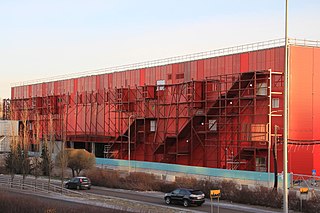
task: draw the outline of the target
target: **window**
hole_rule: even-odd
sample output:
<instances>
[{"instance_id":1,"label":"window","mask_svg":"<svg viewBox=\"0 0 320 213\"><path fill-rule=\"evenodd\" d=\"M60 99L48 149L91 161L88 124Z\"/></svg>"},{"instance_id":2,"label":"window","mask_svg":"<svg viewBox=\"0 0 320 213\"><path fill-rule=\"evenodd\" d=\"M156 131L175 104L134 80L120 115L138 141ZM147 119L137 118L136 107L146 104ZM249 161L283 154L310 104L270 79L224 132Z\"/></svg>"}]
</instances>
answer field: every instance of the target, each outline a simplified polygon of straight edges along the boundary
<instances>
[{"instance_id":1,"label":"window","mask_svg":"<svg viewBox=\"0 0 320 213\"><path fill-rule=\"evenodd\" d=\"M164 84L165 86L165 80L157 80L157 91L164 90L165 89Z\"/></svg>"},{"instance_id":2,"label":"window","mask_svg":"<svg viewBox=\"0 0 320 213\"><path fill-rule=\"evenodd\" d=\"M156 121L155 120L151 120L150 123L150 130L151 132L155 132L156 130Z\"/></svg>"},{"instance_id":3,"label":"window","mask_svg":"<svg viewBox=\"0 0 320 213\"><path fill-rule=\"evenodd\" d=\"M209 120L209 130L212 131L217 131L217 120Z\"/></svg>"},{"instance_id":4,"label":"window","mask_svg":"<svg viewBox=\"0 0 320 213\"><path fill-rule=\"evenodd\" d=\"M184 73L180 73L176 74L176 79L183 79L184 77Z\"/></svg>"},{"instance_id":5,"label":"window","mask_svg":"<svg viewBox=\"0 0 320 213\"><path fill-rule=\"evenodd\" d=\"M173 191L172 194L179 194L180 190L181 189L177 189Z\"/></svg>"},{"instance_id":6,"label":"window","mask_svg":"<svg viewBox=\"0 0 320 213\"><path fill-rule=\"evenodd\" d=\"M273 98L272 101L272 108L279 108L279 98Z\"/></svg>"},{"instance_id":7,"label":"window","mask_svg":"<svg viewBox=\"0 0 320 213\"><path fill-rule=\"evenodd\" d=\"M263 83L258 83L257 86L257 95L267 96L268 94L267 89L268 91L268 87L266 82L261 82Z\"/></svg>"},{"instance_id":8,"label":"window","mask_svg":"<svg viewBox=\"0 0 320 213\"><path fill-rule=\"evenodd\" d=\"M262 157L257 157L256 160L256 171L265 172L266 172L266 158Z\"/></svg>"},{"instance_id":9,"label":"window","mask_svg":"<svg viewBox=\"0 0 320 213\"><path fill-rule=\"evenodd\" d=\"M186 190L182 189L183 190L180 190L179 194L186 195L192 194Z\"/></svg>"},{"instance_id":10,"label":"window","mask_svg":"<svg viewBox=\"0 0 320 213\"><path fill-rule=\"evenodd\" d=\"M267 139L267 131L266 124L251 124L251 141L266 141Z\"/></svg>"}]
</instances>

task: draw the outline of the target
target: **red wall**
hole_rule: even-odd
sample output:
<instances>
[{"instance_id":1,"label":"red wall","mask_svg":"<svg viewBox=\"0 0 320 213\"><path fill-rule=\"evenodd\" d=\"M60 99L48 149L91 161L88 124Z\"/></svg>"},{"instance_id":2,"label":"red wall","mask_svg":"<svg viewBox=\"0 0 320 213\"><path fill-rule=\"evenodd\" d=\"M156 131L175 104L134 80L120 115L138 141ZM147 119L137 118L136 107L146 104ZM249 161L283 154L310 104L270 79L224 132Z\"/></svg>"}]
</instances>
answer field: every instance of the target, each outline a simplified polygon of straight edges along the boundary
<instances>
[{"instance_id":1,"label":"red wall","mask_svg":"<svg viewBox=\"0 0 320 213\"><path fill-rule=\"evenodd\" d=\"M319 126L320 120L320 59L320 48L292 46L290 48L290 64L289 62L290 73L289 120L289 141L298 142L301 144L289 146L289 171L302 173L311 175L312 168L320 172L320 163L317 159L316 153L319 153L319 146L303 145L299 141L305 142L320 141L320 130Z\"/></svg>"},{"instance_id":2,"label":"red wall","mask_svg":"<svg viewBox=\"0 0 320 213\"><path fill-rule=\"evenodd\" d=\"M150 85L156 85L157 80L165 80L167 84L182 83L180 82L195 80L202 80L207 77L228 74L251 71L271 69L278 71L282 71L284 62L284 47L262 50L230 55L180 63L164 65L160 66L105 74L94 76L81 77L74 79L63 80L52 83L40 83L38 84L15 87L14 86L11 99L17 99L51 95L54 90L54 95L67 94L76 94L76 92L88 92L100 90L104 88L108 88L134 86L136 85L141 86L145 84Z\"/></svg>"}]
</instances>

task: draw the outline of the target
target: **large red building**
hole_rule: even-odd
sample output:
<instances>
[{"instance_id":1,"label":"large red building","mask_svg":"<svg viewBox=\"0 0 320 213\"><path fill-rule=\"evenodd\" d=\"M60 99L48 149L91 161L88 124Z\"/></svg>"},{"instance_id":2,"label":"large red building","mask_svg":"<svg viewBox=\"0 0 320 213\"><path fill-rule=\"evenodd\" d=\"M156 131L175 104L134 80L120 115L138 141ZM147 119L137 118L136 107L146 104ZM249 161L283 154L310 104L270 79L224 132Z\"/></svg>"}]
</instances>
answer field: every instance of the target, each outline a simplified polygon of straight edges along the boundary
<instances>
[{"instance_id":1,"label":"large red building","mask_svg":"<svg viewBox=\"0 0 320 213\"><path fill-rule=\"evenodd\" d=\"M87 76L45 81L31 82L13 87L11 96L11 115L13 120L27 118L30 132L40 138L45 138L52 133L57 141L65 140L67 145L77 148L84 148L95 153L97 157L128 159L129 147L131 160L150 161L219 168L264 171L269 167L274 170L274 155L278 160L278 171L282 171L282 149L285 51L284 40L280 39L174 58L101 70L106 73L87 73ZM320 119L320 43L310 41L290 40L289 51L290 84L289 95L289 172L311 174L312 169L320 170L320 162L316 160L320 154L319 140L320 136Z\"/></svg>"}]
</instances>

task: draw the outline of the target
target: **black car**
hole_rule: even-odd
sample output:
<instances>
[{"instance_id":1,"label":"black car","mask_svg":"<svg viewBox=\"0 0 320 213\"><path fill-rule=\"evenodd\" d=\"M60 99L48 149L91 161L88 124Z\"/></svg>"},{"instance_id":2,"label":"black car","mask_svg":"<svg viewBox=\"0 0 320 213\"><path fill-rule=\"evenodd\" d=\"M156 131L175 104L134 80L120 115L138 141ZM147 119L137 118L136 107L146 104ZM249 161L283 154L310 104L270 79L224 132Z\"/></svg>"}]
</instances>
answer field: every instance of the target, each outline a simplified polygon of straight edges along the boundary
<instances>
[{"instance_id":1,"label":"black car","mask_svg":"<svg viewBox=\"0 0 320 213\"><path fill-rule=\"evenodd\" d=\"M91 187L91 182L89 178L85 177L75 177L71 179L65 183L65 187L69 189L90 189Z\"/></svg>"},{"instance_id":2,"label":"black car","mask_svg":"<svg viewBox=\"0 0 320 213\"><path fill-rule=\"evenodd\" d=\"M186 207L193 204L200 206L205 202L205 196L203 192L199 190L187 189L181 188L179 188L169 193L166 193L164 197L165 203L168 205L172 203L178 203L182 204Z\"/></svg>"}]
</instances>

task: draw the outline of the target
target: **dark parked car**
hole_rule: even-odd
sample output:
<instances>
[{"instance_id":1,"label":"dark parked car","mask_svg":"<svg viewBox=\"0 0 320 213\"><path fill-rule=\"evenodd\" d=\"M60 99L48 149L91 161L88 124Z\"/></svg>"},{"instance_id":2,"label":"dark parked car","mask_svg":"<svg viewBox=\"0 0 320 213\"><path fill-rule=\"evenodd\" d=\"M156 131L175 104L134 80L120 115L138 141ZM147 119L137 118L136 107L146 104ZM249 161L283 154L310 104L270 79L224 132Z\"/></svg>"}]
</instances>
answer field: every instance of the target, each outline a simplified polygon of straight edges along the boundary
<instances>
[{"instance_id":1,"label":"dark parked car","mask_svg":"<svg viewBox=\"0 0 320 213\"><path fill-rule=\"evenodd\" d=\"M194 204L198 206L201 206L205 201L205 196L203 192L199 190L198 190L180 188L168 193L166 193L164 197L165 203L168 205L172 203L178 203L182 204L186 207L187 207L192 204Z\"/></svg>"},{"instance_id":2,"label":"dark parked car","mask_svg":"<svg viewBox=\"0 0 320 213\"><path fill-rule=\"evenodd\" d=\"M65 187L69 189L90 189L91 187L91 182L89 178L85 177L75 177L69 180L65 183Z\"/></svg>"}]
</instances>

